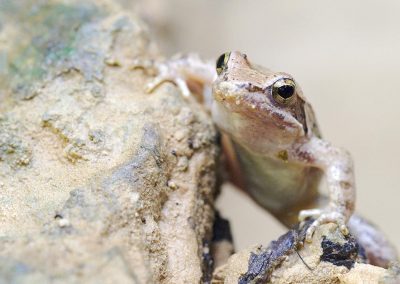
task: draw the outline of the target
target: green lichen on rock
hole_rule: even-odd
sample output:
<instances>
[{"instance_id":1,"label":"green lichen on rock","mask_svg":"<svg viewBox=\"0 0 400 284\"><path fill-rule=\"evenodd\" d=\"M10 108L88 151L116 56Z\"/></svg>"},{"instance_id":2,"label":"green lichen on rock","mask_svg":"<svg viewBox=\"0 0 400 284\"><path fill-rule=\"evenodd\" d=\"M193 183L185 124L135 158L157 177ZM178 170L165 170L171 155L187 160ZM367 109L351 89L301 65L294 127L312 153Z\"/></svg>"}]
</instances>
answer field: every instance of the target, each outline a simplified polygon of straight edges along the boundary
<instances>
[{"instance_id":1,"label":"green lichen on rock","mask_svg":"<svg viewBox=\"0 0 400 284\"><path fill-rule=\"evenodd\" d=\"M89 79L98 77L102 69L102 58L96 55L97 42L94 42L90 35L95 27L97 20L101 19L101 13L94 4L87 3L68 5L57 3L44 3L39 4L34 1L22 1L0 0L0 16L3 20L3 31L13 33L23 33L24 36L15 41L9 51L0 53L4 70L0 74L0 84L8 86L13 94L25 99L29 99L36 95L35 90L35 85L69 68L76 68L84 72ZM97 68L85 68L87 64L95 64ZM96 35L95 40L104 40ZM79 58L85 58L84 62L80 62Z\"/></svg>"}]
</instances>

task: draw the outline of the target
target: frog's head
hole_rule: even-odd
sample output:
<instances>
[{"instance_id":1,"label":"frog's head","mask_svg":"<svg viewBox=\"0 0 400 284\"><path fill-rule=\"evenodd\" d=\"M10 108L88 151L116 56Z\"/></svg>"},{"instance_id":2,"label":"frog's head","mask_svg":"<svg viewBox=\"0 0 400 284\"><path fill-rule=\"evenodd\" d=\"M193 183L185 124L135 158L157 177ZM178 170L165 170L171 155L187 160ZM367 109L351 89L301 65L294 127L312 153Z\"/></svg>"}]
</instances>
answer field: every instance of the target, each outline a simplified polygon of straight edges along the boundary
<instances>
[{"instance_id":1,"label":"frog's head","mask_svg":"<svg viewBox=\"0 0 400 284\"><path fill-rule=\"evenodd\" d=\"M304 109L306 103L300 89L290 75L282 72L274 72L256 65L251 64L248 60L246 55L239 52L231 52L221 55L217 61L216 68L218 76L213 86L213 94L214 98L213 115L220 127L231 134L246 135L250 137L264 134L280 144L290 143L298 138L307 134L306 114Z\"/></svg>"}]
</instances>

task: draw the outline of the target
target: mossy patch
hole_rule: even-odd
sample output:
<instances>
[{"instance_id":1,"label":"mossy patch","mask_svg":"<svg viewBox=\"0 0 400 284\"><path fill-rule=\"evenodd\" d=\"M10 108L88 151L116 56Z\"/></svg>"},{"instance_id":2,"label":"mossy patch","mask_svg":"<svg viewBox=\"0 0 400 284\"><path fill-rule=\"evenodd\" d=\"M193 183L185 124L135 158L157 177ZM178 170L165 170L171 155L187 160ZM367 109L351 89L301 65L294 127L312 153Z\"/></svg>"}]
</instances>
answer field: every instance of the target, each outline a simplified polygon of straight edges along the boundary
<instances>
[{"instance_id":1,"label":"mossy patch","mask_svg":"<svg viewBox=\"0 0 400 284\"><path fill-rule=\"evenodd\" d=\"M33 4L28 1L22 1L0 0L0 17L2 21L2 26L8 25L14 30L10 39L12 42L10 50L0 50L0 89L16 94L18 98L29 99L35 96L35 87L56 71L68 68L68 63L82 51L82 35L80 31L82 27L97 20L102 17L102 13L92 4L74 4L68 5L57 3ZM7 29L3 28L3 33Z\"/></svg>"}]
</instances>

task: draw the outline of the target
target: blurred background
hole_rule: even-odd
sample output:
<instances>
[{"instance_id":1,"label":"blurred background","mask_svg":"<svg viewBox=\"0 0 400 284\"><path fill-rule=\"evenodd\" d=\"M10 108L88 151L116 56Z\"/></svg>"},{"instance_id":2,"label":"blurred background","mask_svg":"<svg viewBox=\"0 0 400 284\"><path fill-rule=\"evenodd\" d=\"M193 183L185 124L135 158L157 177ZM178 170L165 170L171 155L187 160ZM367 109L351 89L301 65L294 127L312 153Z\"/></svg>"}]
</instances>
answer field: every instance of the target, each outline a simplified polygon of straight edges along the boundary
<instances>
[{"instance_id":1,"label":"blurred background","mask_svg":"<svg viewBox=\"0 0 400 284\"><path fill-rule=\"evenodd\" d=\"M194 0L146 0L143 12L154 24L153 28L159 33L158 40L165 55L171 55L178 52L196 52L205 58L215 58L225 51L238 50L245 52L252 61L276 71L284 71L293 75L314 107L324 138L339 146L345 147L352 153L356 167L357 195L357 210L382 228L399 249L400 247L399 205L400 201L399 169L400 151L400 89L397 85L400 81L400 1L394 0L373 1L369 0L341 0L331 1L309 0L254 0L250 1ZM217 204L224 216L230 219L236 244L238 249L257 243L267 244L286 230L268 214L258 207L245 195L231 187L226 186Z\"/></svg>"}]
</instances>

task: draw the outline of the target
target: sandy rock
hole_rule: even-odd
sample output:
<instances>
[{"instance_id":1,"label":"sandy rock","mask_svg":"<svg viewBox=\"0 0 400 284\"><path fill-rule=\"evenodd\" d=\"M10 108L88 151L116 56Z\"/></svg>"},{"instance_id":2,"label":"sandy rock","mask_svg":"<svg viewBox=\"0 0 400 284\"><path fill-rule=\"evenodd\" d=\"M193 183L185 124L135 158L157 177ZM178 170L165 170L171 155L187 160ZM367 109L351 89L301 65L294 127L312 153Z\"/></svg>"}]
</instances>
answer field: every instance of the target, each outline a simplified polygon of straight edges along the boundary
<instances>
[{"instance_id":1,"label":"sandy rock","mask_svg":"<svg viewBox=\"0 0 400 284\"><path fill-rule=\"evenodd\" d=\"M151 95L144 93L144 84L152 79L142 70L132 70L132 63L139 58L157 58L158 53L141 21L116 1L22 1L0 0L0 283L154 283L197 283L208 278L211 266L208 251L214 213L215 171L218 152L216 145L216 132L209 117L197 103L183 99L178 89L170 83L163 84ZM178 139L174 133L182 133Z\"/></svg>"},{"instance_id":2,"label":"sandy rock","mask_svg":"<svg viewBox=\"0 0 400 284\"><path fill-rule=\"evenodd\" d=\"M307 225L301 229L294 229L281 236L277 241L273 241L268 247L261 246L255 246L232 255L226 264L217 268L214 272L212 282L216 284L223 283L286 283L336 283L350 284L361 283L400 283L398 265L388 270L368 264L363 251L352 236L344 237L334 224L327 224L318 228L313 237L312 243L304 243L305 230Z\"/></svg>"}]
</instances>

